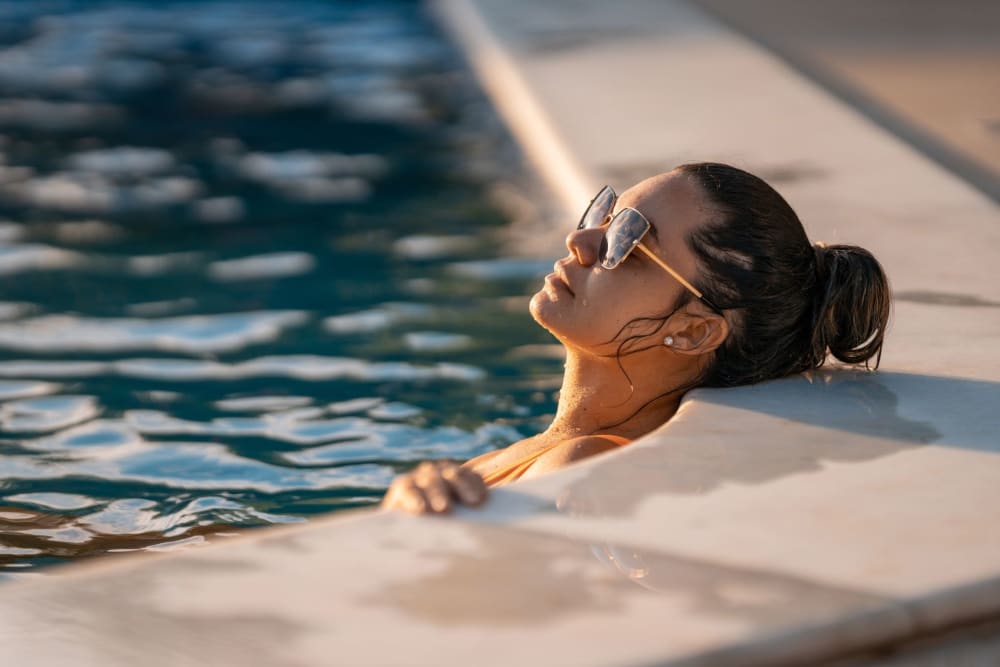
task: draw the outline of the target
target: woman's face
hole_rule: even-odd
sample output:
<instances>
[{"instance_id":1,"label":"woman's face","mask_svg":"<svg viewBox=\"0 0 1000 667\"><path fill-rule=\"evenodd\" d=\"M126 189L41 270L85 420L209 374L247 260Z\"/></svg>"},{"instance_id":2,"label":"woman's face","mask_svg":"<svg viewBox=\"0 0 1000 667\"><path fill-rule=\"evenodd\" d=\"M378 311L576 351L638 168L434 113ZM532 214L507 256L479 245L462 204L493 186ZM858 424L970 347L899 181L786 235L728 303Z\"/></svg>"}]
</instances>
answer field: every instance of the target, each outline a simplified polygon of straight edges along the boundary
<instances>
[{"instance_id":1,"label":"woman's face","mask_svg":"<svg viewBox=\"0 0 1000 667\"><path fill-rule=\"evenodd\" d=\"M622 328L638 317L662 318L671 312L685 288L661 267L639 250L633 251L626 260L613 270L602 268L598 257L605 231L602 227L588 230L574 230L566 237L568 255L556 262L553 273L546 276L544 285L532 298L529 309L536 320L566 345L602 355L614 355L620 342L631 334ZM691 282L696 278L696 260L684 239L705 217L700 186L683 173L669 172L645 180L625 191L618 199L614 213L625 207L635 208L645 216L652 226L642 240L643 245ZM645 347L668 333L665 327L650 335L650 343L636 342L637 346ZM647 323L638 325L633 333L650 333L653 327Z\"/></svg>"}]
</instances>

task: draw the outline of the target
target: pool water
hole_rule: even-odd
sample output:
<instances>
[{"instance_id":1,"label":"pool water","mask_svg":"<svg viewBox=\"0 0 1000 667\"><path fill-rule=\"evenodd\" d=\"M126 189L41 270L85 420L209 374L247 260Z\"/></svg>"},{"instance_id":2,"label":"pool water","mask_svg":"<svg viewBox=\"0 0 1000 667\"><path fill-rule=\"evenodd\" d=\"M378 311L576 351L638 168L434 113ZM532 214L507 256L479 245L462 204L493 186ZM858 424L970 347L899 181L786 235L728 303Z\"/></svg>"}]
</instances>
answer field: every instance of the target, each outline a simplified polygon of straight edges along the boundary
<instances>
[{"instance_id":1,"label":"pool water","mask_svg":"<svg viewBox=\"0 0 1000 667\"><path fill-rule=\"evenodd\" d=\"M552 261L511 257L502 240L512 214L494 197L498 182L517 189L517 157L461 63L414 3L385 2L8 3L0 7L0 568L9 574L108 552L180 548L243 527L298 522L320 513L377 503L394 475L427 458L468 458L541 430L550 414L562 364L549 336L529 320L527 299Z\"/></svg>"}]
</instances>

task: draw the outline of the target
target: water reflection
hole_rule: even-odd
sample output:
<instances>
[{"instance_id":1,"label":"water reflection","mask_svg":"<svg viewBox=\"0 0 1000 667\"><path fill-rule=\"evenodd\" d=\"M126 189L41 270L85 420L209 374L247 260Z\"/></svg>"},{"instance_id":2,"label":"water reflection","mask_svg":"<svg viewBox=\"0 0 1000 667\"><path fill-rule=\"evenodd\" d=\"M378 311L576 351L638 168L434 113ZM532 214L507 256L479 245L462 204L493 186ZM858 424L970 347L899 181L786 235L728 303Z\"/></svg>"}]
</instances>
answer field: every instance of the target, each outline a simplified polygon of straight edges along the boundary
<instances>
[{"instance_id":1,"label":"water reflection","mask_svg":"<svg viewBox=\"0 0 1000 667\"><path fill-rule=\"evenodd\" d=\"M49 16L44 2L0 4L0 276L0 384L0 560L11 567L32 566L103 552L188 544L230 527L299 521L318 512L373 503L393 476L424 457L471 457L536 431L553 408L549 378L559 373L558 359L504 354L509 347L547 342L522 308L513 314L504 300L522 297L549 263L504 258L498 232L510 219L487 194L513 170L507 142L454 55L412 3L399 1L254 4L220 0L197 5L64 2Z\"/></svg>"}]
</instances>

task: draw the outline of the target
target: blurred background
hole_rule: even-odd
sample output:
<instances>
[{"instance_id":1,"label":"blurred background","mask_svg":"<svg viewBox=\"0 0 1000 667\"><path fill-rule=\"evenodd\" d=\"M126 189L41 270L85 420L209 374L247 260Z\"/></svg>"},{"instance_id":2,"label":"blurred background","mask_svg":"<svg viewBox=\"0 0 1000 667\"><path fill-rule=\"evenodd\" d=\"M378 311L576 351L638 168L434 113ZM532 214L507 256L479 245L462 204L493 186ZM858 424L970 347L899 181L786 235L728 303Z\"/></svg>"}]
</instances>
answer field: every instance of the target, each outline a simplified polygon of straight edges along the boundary
<instances>
[{"instance_id":1,"label":"blurred background","mask_svg":"<svg viewBox=\"0 0 1000 667\"><path fill-rule=\"evenodd\" d=\"M961 0L941 3L931 0L843 0L835 3L818 0L695 0L694 4L761 45L890 132L961 177L995 201L1000 201L1000 3L989 0Z\"/></svg>"},{"instance_id":2,"label":"blurred background","mask_svg":"<svg viewBox=\"0 0 1000 667\"><path fill-rule=\"evenodd\" d=\"M426 458L468 458L541 430L553 411L563 363L560 349L527 315L528 298L553 263L508 230L554 223L542 192L457 53L431 22L421 2L402 0L127 2L41 1L0 3L0 571L13 575L99 553L180 548L247 527L303 521L319 513L376 504L393 476ZM992 198L1000 201L1000 2L692 0Z\"/></svg>"}]
</instances>

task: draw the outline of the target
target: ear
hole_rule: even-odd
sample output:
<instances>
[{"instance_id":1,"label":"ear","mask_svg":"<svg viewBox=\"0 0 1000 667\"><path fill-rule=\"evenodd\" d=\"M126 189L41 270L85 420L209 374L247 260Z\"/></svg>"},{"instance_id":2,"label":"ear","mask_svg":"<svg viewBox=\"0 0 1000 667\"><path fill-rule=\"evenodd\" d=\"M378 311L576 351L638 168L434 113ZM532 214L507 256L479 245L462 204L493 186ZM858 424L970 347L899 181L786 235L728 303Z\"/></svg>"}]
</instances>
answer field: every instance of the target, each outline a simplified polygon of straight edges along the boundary
<instances>
[{"instance_id":1,"label":"ear","mask_svg":"<svg viewBox=\"0 0 1000 667\"><path fill-rule=\"evenodd\" d=\"M696 356L712 352L720 346L726 339L729 333L729 326L727 320L721 315L702 307L695 306L694 308L686 308L671 318L669 330L665 332L673 338L673 343L668 347L671 351L681 354Z\"/></svg>"}]
</instances>

